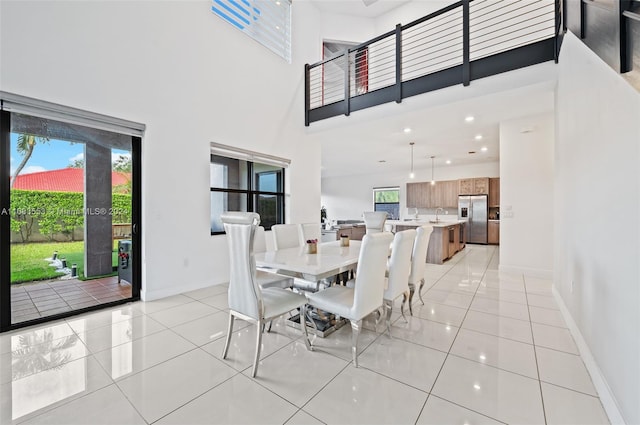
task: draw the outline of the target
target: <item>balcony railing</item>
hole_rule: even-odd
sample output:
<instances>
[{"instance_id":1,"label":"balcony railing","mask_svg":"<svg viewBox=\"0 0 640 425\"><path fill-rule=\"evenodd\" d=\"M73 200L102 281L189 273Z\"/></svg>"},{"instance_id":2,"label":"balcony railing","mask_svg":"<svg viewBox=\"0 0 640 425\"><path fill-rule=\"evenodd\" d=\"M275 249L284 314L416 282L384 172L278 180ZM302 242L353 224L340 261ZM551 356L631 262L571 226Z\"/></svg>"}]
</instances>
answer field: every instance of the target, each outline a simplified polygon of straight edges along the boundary
<instances>
[{"instance_id":1,"label":"balcony railing","mask_svg":"<svg viewBox=\"0 0 640 425\"><path fill-rule=\"evenodd\" d=\"M472 80L551 60L557 61L563 32L560 0L462 0L405 25L398 24L395 29L356 46L346 49L342 54L311 65L305 65L305 126L316 121L393 101L400 103L403 98L458 84L469 85Z\"/></svg>"}]
</instances>

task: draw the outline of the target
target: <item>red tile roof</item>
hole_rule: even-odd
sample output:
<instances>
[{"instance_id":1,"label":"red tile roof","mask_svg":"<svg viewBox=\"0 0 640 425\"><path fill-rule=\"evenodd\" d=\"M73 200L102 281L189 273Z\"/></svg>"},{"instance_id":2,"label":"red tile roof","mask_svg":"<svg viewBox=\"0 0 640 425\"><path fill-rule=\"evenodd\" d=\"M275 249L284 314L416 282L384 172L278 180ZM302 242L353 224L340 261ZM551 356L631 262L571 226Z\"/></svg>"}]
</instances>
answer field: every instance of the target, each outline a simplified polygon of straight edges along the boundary
<instances>
[{"instance_id":1,"label":"red tile roof","mask_svg":"<svg viewBox=\"0 0 640 425\"><path fill-rule=\"evenodd\" d=\"M45 171L18 175L13 185L13 189L41 191L74 192L84 192L84 169L78 168L66 168L62 169ZM112 172L112 187L127 184L131 176L127 173Z\"/></svg>"}]
</instances>

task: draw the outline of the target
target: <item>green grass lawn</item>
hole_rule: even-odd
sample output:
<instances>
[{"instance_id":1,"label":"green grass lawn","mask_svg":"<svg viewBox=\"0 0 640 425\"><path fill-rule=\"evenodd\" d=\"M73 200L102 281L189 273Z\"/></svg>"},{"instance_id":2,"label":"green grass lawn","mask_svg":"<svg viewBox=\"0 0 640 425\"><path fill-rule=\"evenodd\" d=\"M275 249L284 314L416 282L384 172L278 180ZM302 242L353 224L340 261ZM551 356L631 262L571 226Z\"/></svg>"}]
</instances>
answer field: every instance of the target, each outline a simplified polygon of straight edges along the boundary
<instances>
[{"instance_id":1,"label":"green grass lawn","mask_svg":"<svg viewBox=\"0 0 640 425\"><path fill-rule=\"evenodd\" d=\"M84 266L84 241L78 241L76 242L29 243L11 244L11 283L19 283L56 278L64 274L55 272L55 267L49 267L50 262L43 260L46 258L51 258L54 251L58 251L58 258L66 258L68 267L75 263L78 267L78 277L83 280ZM114 241L114 248L112 256L112 265L117 266L117 241Z\"/></svg>"}]
</instances>

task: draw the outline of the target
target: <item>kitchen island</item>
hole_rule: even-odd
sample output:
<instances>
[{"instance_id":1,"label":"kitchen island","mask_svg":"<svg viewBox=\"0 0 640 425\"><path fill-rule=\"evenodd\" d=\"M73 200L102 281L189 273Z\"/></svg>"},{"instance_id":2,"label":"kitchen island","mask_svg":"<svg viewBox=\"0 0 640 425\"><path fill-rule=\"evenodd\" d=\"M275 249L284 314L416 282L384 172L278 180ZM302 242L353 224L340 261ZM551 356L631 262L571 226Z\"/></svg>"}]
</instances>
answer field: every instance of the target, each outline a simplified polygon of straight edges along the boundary
<instances>
[{"instance_id":1,"label":"kitchen island","mask_svg":"<svg viewBox=\"0 0 640 425\"><path fill-rule=\"evenodd\" d=\"M340 224L335 228L336 232L335 239L340 240L341 235L347 235L352 240L362 240L362 239L366 233L366 225L362 222L355 222L357 223Z\"/></svg>"},{"instance_id":2,"label":"kitchen island","mask_svg":"<svg viewBox=\"0 0 640 425\"><path fill-rule=\"evenodd\" d=\"M392 225L395 232L414 228L424 226L431 228L427 253L426 262L434 264L441 264L450 258L465 247L466 243L466 220L444 221L433 222L424 220L409 220L403 221L389 220L385 223Z\"/></svg>"}]
</instances>

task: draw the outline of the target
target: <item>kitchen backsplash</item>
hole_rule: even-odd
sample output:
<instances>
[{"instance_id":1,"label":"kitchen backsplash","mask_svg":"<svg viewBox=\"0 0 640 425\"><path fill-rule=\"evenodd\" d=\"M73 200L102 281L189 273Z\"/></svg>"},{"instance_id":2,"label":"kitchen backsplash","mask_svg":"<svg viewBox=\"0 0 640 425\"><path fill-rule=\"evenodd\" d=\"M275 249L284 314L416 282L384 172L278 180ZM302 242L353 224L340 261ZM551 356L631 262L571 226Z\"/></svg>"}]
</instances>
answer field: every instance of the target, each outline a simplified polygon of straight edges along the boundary
<instances>
[{"instance_id":1,"label":"kitchen backsplash","mask_svg":"<svg viewBox=\"0 0 640 425\"><path fill-rule=\"evenodd\" d=\"M458 219L457 216L458 212L456 208L445 208L443 212L443 208L438 210L438 218L443 221L454 221ZM418 219L431 220L435 218L436 209L418 208ZM414 208L405 209L401 219L411 219L415 218Z\"/></svg>"}]
</instances>

